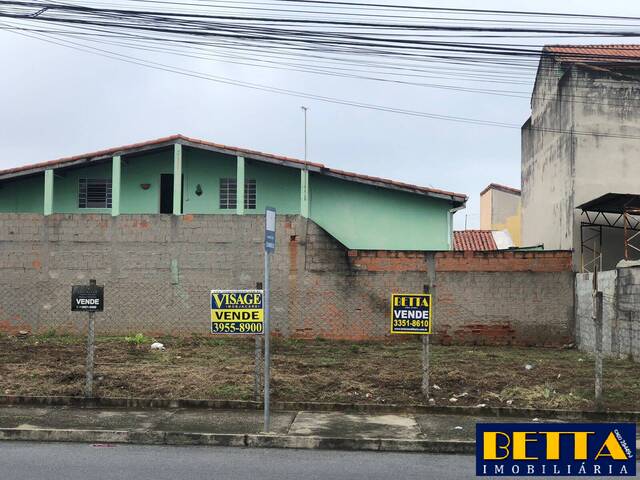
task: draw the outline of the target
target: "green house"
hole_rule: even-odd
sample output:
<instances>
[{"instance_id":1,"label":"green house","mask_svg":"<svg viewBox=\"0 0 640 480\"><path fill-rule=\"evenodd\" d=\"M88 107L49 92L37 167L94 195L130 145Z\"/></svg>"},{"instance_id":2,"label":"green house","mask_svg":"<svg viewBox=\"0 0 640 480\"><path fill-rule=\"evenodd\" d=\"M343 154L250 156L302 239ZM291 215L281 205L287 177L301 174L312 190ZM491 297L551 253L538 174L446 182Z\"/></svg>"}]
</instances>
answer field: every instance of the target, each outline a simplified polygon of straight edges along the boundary
<instances>
[{"instance_id":1,"label":"green house","mask_svg":"<svg viewBox=\"0 0 640 480\"><path fill-rule=\"evenodd\" d=\"M465 206L466 195L412 185L328 168L320 164L213 143L177 135L151 141L0 171L0 213L39 213L45 216L60 213L84 213L117 215L132 214L221 214L254 215L263 214L266 206L276 207L278 214L300 215L314 221L349 249L374 250L450 250L452 242L452 214Z\"/></svg>"}]
</instances>

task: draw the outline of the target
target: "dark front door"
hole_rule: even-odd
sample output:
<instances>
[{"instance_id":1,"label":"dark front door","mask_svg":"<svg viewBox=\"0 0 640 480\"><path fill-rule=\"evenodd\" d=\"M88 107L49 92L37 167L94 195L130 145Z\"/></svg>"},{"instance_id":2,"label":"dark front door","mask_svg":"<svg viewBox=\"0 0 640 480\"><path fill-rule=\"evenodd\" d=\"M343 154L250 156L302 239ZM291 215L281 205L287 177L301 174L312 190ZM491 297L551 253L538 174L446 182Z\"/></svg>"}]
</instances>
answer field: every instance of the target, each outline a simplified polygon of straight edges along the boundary
<instances>
[{"instance_id":1,"label":"dark front door","mask_svg":"<svg viewBox=\"0 0 640 480\"><path fill-rule=\"evenodd\" d=\"M173 210L174 174L161 174L160 197L160 214L172 214Z\"/></svg>"},{"instance_id":2,"label":"dark front door","mask_svg":"<svg viewBox=\"0 0 640 480\"><path fill-rule=\"evenodd\" d=\"M160 203L160 214L172 214L173 212L174 174L161 174ZM181 210L184 214L184 175L182 175Z\"/></svg>"}]
</instances>

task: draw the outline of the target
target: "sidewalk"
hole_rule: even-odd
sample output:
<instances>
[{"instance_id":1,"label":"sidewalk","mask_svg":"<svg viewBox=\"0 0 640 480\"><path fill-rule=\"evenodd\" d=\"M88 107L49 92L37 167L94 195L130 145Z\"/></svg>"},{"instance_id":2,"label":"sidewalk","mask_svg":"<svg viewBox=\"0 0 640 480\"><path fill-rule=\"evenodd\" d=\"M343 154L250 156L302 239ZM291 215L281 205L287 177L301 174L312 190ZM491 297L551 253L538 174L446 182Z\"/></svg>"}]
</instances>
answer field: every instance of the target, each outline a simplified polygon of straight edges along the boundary
<instances>
[{"instance_id":1,"label":"sidewalk","mask_svg":"<svg viewBox=\"0 0 640 480\"><path fill-rule=\"evenodd\" d=\"M163 409L96 408L61 406L1 406L0 411L0 440L55 441L71 441L91 443L118 443L239 446L250 447L311 448L357 450L406 451L440 453L473 453L475 446L475 422L532 422L530 418L468 416L440 414L378 414L298 411L288 412L272 412L271 433L262 433L263 412L257 410ZM539 421L560 422L556 420L535 419Z\"/></svg>"}]
</instances>

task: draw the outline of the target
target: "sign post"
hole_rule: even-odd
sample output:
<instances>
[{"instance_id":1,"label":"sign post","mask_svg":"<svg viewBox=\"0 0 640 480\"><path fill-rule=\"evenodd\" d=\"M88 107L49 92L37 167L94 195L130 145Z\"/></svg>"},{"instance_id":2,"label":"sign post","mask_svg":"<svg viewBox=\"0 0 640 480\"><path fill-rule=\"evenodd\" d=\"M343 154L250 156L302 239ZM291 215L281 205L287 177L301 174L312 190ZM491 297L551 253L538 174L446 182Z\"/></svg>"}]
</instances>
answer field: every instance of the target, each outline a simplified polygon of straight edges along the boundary
<instances>
[{"instance_id":1,"label":"sign post","mask_svg":"<svg viewBox=\"0 0 640 480\"><path fill-rule=\"evenodd\" d=\"M267 207L265 211L264 274L264 291L258 281L256 290L211 290L211 334L248 334L259 335L264 334L264 432L270 432L270 318L269 295L270 291L269 282L270 256L275 250L276 237L275 239L276 212L275 208ZM254 354L256 371L254 381L256 400L259 396L258 390L260 382L258 369L260 352L260 338L256 336L255 350Z\"/></svg>"},{"instance_id":2,"label":"sign post","mask_svg":"<svg viewBox=\"0 0 640 480\"><path fill-rule=\"evenodd\" d=\"M270 207L266 207L265 212L265 239L264 246L265 252L264 261L265 321L264 354L264 432L270 432L270 303L270 287L269 280L270 258L271 254L275 251L276 235L275 237L276 221L276 210Z\"/></svg>"},{"instance_id":3,"label":"sign post","mask_svg":"<svg viewBox=\"0 0 640 480\"><path fill-rule=\"evenodd\" d=\"M430 383L429 379L430 359L430 338L428 334L426 335L422 335L421 339L422 341L422 379L421 390L424 396L428 399L429 397L429 389ZM425 285L424 288L424 293L430 294L430 290L429 286Z\"/></svg>"},{"instance_id":4,"label":"sign post","mask_svg":"<svg viewBox=\"0 0 640 480\"><path fill-rule=\"evenodd\" d=\"M419 294L392 294L391 301L391 317L390 334L405 334L422 335L422 392L428 399L429 393L429 342L428 337L432 332L432 296L429 292ZM429 291L429 287L425 285L424 291Z\"/></svg>"},{"instance_id":5,"label":"sign post","mask_svg":"<svg viewBox=\"0 0 640 480\"><path fill-rule=\"evenodd\" d=\"M429 391L430 383L429 379L430 361L430 344L430 335L426 335L422 337L423 349L423 372L422 391L426 398L429 399ZM436 268L435 253L431 252L426 252L426 259L428 274L428 285L424 285L423 288L424 293L432 295L432 302L430 306L432 310L434 297L436 297L435 285L436 273ZM432 322L432 311L430 313L430 323Z\"/></svg>"},{"instance_id":6,"label":"sign post","mask_svg":"<svg viewBox=\"0 0 640 480\"><path fill-rule=\"evenodd\" d=\"M79 311L88 312L89 318L87 340L86 375L85 388L85 397L89 398L93 398L94 354L95 356L95 321L94 316L96 311L103 311L104 307L104 287L96 285L96 279L91 279L89 285L82 285L72 286L72 300L71 311Z\"/></svg>"},{"instance_id":7,"label":"sign post","mask_svg":"<svg viewBox=\"0 0 640 480\"><path fill-rule=\"evenodd\" d=\"M95 325L94 312L90 311L89 314L89 319L87 341L86 375L85 390L85 397L89 398L93 398L93 387L94 367L95 345Z\"/></svg>"},{"instance_id":8,"label":"sign post","mask_svg":"<svg viewBox=\"0 0 640 480\"><path fill-rule=\"evenodd\" d=\"M264 331L264 293L262 289L262 283L258 282L255 290L212 290L210 299L211 309L211 334L255 335L255 350L254 354L255 362L254 392L257 402L259 398L260 372L260 337Z\"/></svg>"}]
</instances>

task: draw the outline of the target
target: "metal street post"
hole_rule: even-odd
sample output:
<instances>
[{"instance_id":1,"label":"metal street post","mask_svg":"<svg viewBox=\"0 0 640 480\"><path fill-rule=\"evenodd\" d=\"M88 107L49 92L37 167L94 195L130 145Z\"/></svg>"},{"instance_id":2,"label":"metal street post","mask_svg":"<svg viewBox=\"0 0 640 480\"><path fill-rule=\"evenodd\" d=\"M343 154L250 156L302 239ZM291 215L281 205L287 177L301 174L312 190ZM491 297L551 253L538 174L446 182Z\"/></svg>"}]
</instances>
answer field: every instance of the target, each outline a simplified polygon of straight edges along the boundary
<instances>
[{"instance_id":1,"label":"metal street post","mask_svg":"<svg viewBox=\"0 0 640 480\"><path fill-rule=\"evenodd\" d=\"M254 367L254 398L256 402L260 401L261 379L261 374L262 370L261 366L262 352L262 335L255 335ZM262 290L263 286L262 282L256 282L256 290Z\"/></svg>"},{"instance_id":2,"label":"metal street post","mask_svg":"<svg viewBox=\"0 0 640 480\"><path fill-rule=\"evenodd\" d=\"M270 256L275 250L276 236L275 238L276 220L276 210L270 207L266 207L265 212L265 239L264 248L265 252L264 263L264 432L270 432L270 289L269 280Z\"/></svg>"}]
</instances>

